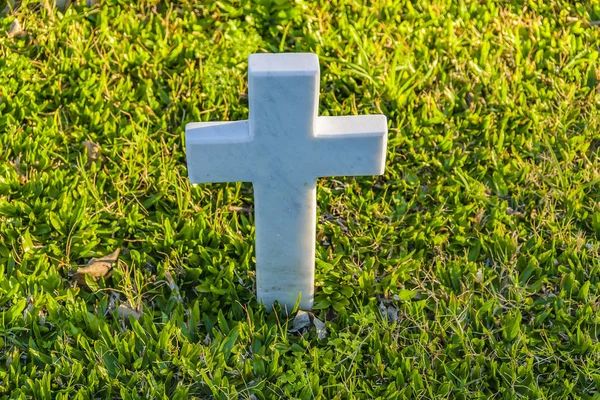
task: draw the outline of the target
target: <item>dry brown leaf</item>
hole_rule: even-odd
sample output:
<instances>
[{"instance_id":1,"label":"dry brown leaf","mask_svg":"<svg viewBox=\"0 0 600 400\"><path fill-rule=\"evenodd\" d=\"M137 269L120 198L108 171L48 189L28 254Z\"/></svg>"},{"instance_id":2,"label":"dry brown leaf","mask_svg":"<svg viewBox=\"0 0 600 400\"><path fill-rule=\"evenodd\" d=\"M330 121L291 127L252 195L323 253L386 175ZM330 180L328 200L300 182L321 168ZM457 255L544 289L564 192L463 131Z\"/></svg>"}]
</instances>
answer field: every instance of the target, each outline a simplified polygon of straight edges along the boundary
<instances>
[{"instance_id":1,"label":"dry brown leaf","mask_svg":"<svg viewBox=\"0 0 600 400\"><path fill-rule=\"evenodd\" d=\"M98 159L100 155L100 146L97 144L91 141L87 140L83 142L83 146L86 148L87 152L88 159L88 163L92 163L98 160Z\"/></svg>"},{"instance_id":2,"label":"dry brown leaf","mask_svg":"<svg viewBox=\"0 0 600 400\"><path fill-rule=\"evenodd\" d=\"M20 183L23 184L27 181L27 176L21 169L21 155L17 156L13 163L16 174L17 173L19 180Z\"/></svg>"},{"instance_id":3,"label":"dry brown leaf","mask_svg":"<svg viewBox=\"0 0 600 400\"><path fill-rule=\"evenodd\" d=\"M21 26L20 22L16 19L11 23L11 24L8 31L8 37L11 38L23 35L25 33Z\"/></svg>"},{"instance_id":4,"label":"dry brown leaf","mask_svg":"<svg viewBox=\"0 0 600 400\"><path fill-rule=\"evenodd\" d=\"M253 208L251 204L250 206L245 207L233 206L229 206L228 209L230 211L240 212L249 214L253 212Z\"/></svg>"},{"instance_id":5,"label":"dry brown leaf","mask_svg":"<svg viewBox=\"0 0 600 400\"><path fill-rule=\"evenodd\" d=\"M89 263L96 261L102 262L115 263L117 260L120 253L120 249L116 249L114 252L108 255L104 256L100 258L93 258L91 262Z\"/></svg>"},{"instance_id":6,"label":"dry brown leaf","mask_svg":"<svg viewBox=\"0 0 600 400\"><path fill-rule=\"evenodd\" d=\"M467 105L470 109L474 102L474 94L471 92L467 92L465 96L465 101Z\"/></svg>"},{"instance_id":7,"label":"dry brown leaf","mask_svg":"<svg viewBox=\"0 0 600 400\"><path fill-rule=\"evenodd\" d=\"M117 309L117 316L125 320L127 320L129 315L133 316L133 318L137 320L141 317L141 313L132 308L125 304L120 304L118 308Z\"/></svg>"},{"instance_id":8,"label":"dry brown leaf","mask_svg":"<svg viewBox=\"0 0 600 400\"><path fill-rule=\"evenodd\" d=\"M109 277L112 269L112 264L117 261L120 250L118 248L116 251L109 255L99 258L92 258L86 267L79 268L76 272L75 276L79 285L86 285L85 279L86 275L87 275L96 280L103 276Z\"/></svg>"}]
</instances>

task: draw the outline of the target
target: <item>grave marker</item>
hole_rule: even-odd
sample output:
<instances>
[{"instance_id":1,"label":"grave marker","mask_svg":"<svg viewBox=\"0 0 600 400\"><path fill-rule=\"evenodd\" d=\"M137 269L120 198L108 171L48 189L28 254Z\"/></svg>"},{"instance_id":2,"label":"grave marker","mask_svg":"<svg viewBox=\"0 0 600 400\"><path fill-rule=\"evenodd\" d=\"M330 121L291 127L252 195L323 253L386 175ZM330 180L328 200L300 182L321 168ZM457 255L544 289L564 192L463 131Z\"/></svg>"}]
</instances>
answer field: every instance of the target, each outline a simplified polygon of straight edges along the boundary
<instances>
[{"instance_id":1,"label":"grave marker","mask_svg":"<svg viewBox=\"0 0 600 400\"><path fill-rule=\"evenodd\" d=\"M381 175L384 170L387 136L386 116L380 115L329 117L318 117L319 75L318 56L306 53L286 53L282 54L251 54L248 63L249 120L233 122L199 122L186 124L186 147L189 178L192 183L206 183L244 181L253 183L255 200L257 297L270 309L276 300L290 311L301 294L300 309L311 309L314 297L314 276L316 217L316 178L331 176Z\"/></svg>"}]
</instances>

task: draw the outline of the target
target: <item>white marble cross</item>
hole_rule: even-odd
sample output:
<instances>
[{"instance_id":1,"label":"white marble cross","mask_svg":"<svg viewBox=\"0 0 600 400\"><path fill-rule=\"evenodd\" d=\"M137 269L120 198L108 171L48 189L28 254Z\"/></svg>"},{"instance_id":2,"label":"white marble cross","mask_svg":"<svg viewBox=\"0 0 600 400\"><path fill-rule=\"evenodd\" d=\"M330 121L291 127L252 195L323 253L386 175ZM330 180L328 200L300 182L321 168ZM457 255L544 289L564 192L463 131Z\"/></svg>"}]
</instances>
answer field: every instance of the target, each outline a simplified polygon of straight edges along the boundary
<instances>
[{"instance_id":1,"label":"white marble cross","mask_svg":"<svg viewBox=\"0 0 600 400\"><path fill-rule=\"evenodd\" d=\"M306 53L286 53L282 54L251 54L248 62L249 74L249 120L229 122L201 122L186 124L186 147L189 178L192 183L245 181L253 183L255 200L257 297L269 310L276 300L290 311L300 297L300 309L311 309L314 297L314 275L316 220L316 181L318 177L349 175L378 175L384 172L387 137L387 117L380 115L329 117L318 117L319 75L318 56Z\"/></svg>"}]
</instances>

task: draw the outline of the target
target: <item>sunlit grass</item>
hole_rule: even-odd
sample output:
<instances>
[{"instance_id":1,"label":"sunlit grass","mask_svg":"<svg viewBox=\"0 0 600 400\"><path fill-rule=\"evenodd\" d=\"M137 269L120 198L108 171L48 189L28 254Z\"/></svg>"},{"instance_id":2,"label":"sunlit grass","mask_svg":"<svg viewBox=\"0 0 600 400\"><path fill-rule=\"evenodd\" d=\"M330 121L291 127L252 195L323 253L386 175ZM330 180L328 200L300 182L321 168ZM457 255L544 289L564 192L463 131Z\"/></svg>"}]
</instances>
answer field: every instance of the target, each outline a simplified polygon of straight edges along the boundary
<instances>
[{"instance_id":1,"label":"sunlit grass","mask_svg":"<svg viewBox=\"0 0 600 400\"><path fill-rule=\"evenodd\" d=\"M0 17L0 397L5 398L460 398L597 398L600 385L599 305L600 169L599 67L600 5L597 1L462 2L444 1L305 2L300 1L104 2L89 9L78 1L63 13L34 0ZM319 180L315 317L326 322L328 337L319 340L314 327L303 335L288 332L295 315L266 314L254 297L254 233L251 185L238 183L190 186L185 165L184 125L191 121L247 119L247 56L253 52L304 51L318 53L321 64L320 115L387 114L390 126L386 173L383 177L331 178ZM76 285L75 270L119 248L122 252L109 278ZM16 18L23 32L9 28Z\"/></svg>"}]
</instances>

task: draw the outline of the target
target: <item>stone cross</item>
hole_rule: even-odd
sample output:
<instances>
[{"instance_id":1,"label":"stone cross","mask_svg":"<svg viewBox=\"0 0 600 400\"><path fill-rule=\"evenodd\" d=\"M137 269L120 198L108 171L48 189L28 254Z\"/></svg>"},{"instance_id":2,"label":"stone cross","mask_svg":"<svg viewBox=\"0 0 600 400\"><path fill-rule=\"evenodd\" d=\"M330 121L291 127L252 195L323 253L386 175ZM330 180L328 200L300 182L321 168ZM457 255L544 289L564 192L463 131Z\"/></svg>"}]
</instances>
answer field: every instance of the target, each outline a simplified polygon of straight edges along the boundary
<instances>
[{"instance_id":1,"label":"stone cross","mask_svg":"<svg viewBox=\"0 0 600 400\"><path fill-rule=\"evenodd\" d=\"M290 311L300 298L300 309L311 309L314 297L314 286L316 218L316 181L318 177L349 175L380 175L384 171L387 137L387 124L385 115L318 117L319 75L318 56L307 53L286 53L282 54L251 54L248 63L248 80L249 120L225 122L199 122L186 124L186 145L188 172L191 183L229 182L238 181L252 182L254 190L256 237L256 282L258 299L270 310L275 300Z\"/></svg>"}]
</instances>

